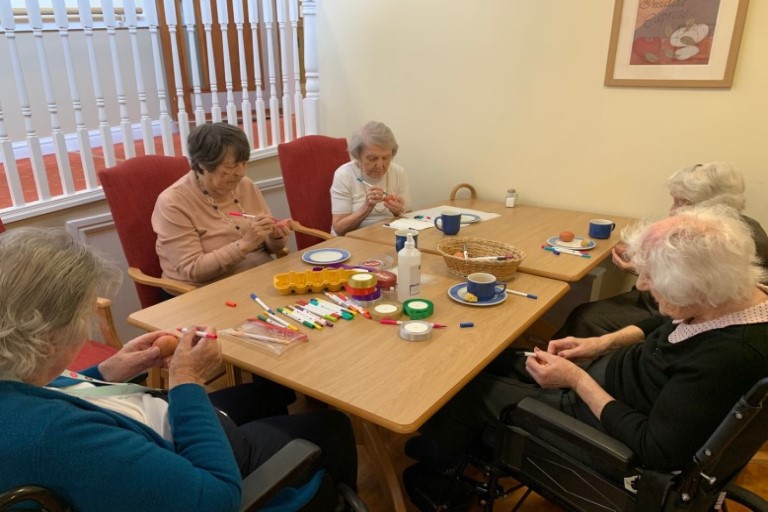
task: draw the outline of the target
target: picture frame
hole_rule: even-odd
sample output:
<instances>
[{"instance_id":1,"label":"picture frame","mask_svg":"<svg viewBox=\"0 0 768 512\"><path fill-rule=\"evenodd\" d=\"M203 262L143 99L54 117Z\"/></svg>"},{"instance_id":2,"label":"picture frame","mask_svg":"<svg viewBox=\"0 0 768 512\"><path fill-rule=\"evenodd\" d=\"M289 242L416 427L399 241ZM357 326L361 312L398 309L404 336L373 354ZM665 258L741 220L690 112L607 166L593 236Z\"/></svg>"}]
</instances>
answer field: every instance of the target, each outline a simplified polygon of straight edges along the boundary
<instances>
[{"instance_id":1,"label":"picture frame","mask_svg":"<svg viewBox=\"0 0 768 512\"><path fill-rule=\"evenodd\" d=\"M615 0L611 34L604 85L610 86L710 88L730 88L732 83L749 0Z\"/></svg>"}]
</instances>

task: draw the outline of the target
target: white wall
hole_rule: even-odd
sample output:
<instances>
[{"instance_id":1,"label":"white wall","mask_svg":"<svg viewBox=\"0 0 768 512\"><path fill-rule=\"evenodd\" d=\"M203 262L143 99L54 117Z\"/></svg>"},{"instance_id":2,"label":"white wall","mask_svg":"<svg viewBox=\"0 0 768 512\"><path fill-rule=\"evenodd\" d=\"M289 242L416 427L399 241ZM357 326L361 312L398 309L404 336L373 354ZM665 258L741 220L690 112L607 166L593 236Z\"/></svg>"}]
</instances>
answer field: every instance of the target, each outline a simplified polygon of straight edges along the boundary
<instances>
[{"instance_id":1,"label":"white wall","mask_svg":"<svg viewBox=\"0 0 768 512\"><path fill-rule=\"evenodd\" d=\"M318 1L318 35L322 132L345 137L357 126L372 118L392 126L401 148L397 159L410 173L416 207L445 199L452 185L466 180L476 185L482 198L502 198L507 187L518 188L521 202L633 216L664 215L670 203L664 185L666 177L681 166L715 160L732 160L742 169L747 180L747 212L768 228L768 147L765 124L768 114L768 30L768 1L751 1L732 89L607 88L603 84L614 0L486 0L471 2L429 0Z\"/></svg>"}]
</instances>

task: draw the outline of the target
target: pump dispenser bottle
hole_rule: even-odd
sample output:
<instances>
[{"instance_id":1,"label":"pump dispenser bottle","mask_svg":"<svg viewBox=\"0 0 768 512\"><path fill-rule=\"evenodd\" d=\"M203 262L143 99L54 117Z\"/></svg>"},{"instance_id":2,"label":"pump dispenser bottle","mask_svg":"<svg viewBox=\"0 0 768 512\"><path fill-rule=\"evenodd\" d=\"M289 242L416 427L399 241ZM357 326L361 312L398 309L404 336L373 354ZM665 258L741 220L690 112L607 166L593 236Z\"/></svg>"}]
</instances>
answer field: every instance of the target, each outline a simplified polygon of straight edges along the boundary
<instances>
[{"instance_id":1,"label":"pump dispenser bottle","mask_svg":"<svg viewBox=\"0 0 768 512\"><path fill-rule=\"evenodd\" d=\"M421 253L416 249L412 234L409 233L403 248L398 253L398 261L397 266L398 272L397 291L398 301L402 303L412 297L420 294L420 277Z\"/></svg>"}]
</instances>

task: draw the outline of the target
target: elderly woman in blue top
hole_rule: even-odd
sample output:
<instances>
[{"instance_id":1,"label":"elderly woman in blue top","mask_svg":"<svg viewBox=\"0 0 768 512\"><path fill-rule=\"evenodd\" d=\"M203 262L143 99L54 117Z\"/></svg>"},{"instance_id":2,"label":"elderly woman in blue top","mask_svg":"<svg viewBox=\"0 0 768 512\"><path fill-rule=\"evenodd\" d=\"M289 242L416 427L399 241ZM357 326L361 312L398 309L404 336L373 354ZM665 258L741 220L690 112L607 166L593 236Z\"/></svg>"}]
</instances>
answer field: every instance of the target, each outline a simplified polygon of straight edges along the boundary
<instances>
[{"instance_id":1,"label":"elderly woman in blue top","mask_svg":"<svg viewBox=\"0 0 768 512\"><path fill-rule=\"evenodd\" d=\"M254 420L247 411L251 403L269 398L254 396L248 385L220 390L229 418L216 412L219 394L206 395L203 383L221 363L221 349L217 338L197 337L194 331L182 336L175 352L168 363L153 344L162 332L148 333L128 342L115 356L82 373L103 381L120 382L149 368L168 365L170 387L166 400L148 393L123 390L119 396L88 396L96 389L119 390L119 386L95 387L82 378L76 381L59 378L86 340L96 297L119 282L120 272L84 245L76 243L65 231L22 227L0 234L0 402L3 408L0 417L0 490L31 483L49 488L78 511L237 511L240 504L241 480L294 437L303 437L321 446L328 457L321 463L335 478L355 487L356 449L348 418L335 410ZM231 407L239 402L241 411Z\"/></svg>"},{"instance_id":2,"label":"elderly woman in blue top","mask_svg":"<svg viewBox=\"0 0 768 512\"><path fill-rule=\"evenodd\" d=\"M332 231L338 235L343 235L352 230L401 215L410 209L410 195L407 177L404 168L392 161L398 150L398 144L391 129L381 122L372 121L359 128L351 137L349 143L349 151L352 161L343 165L336 170L330 192L332 205Z\"/></svg>"}]
</instances>

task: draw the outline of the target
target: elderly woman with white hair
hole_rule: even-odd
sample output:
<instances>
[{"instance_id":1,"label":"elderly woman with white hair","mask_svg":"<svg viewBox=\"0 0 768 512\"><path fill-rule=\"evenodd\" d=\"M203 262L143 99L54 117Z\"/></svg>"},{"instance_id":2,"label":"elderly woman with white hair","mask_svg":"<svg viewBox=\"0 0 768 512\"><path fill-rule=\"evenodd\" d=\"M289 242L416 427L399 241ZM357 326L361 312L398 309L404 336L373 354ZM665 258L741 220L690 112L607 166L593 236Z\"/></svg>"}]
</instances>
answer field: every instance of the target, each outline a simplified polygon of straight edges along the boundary
<instances>
[{"instance_id":1,"label":"elderly woman with white hair","mask_svg":"<svg viewBox=\"0 0 768 512\"><path fill-rule=\"evenodd\" d=\"M403 167L393 162L398 150L398 144L391 129L381 122L371 121L354 132L349 141L349 152L352 160L336 170L330 191L332 206L332 232L341 236L352 230L401 215L410 209L410 195L407 176Z\"/></svg>"},{"instance_id":2,"label":"elderly woman with white hair","mask_svg":"<svg viewBox=\"0 0 768 512\"><path fill-rule=\"evenodd\" d=\"M325 468L334 480L354 488L356 476L356 450L351 426L345 414L329 410L289 416L254 417L259 402L271 399L249 385L228 388L208 395L203 385L221 363L221 347L213 329L196 326L179 338L178 349L167 359L155 343L164 332L150 332L126 343L117 354L80 374L65 371L87 338L97 296L115 290L122 272L86 246L75 242L65 231L39 228L17 228L0 235L0 415L0 490L25 485L38 485L48 488L77 511L237 511L240 507L242 477L252 472L293 438L305 438L323 448L318 468ZM119 384L149 367L168 366L169 390L166 395L140 386Z\"/></svg>"},{"instance_id":3,"label":"elderly woman with white hair","mask_svg":"<svg viewBox=\"0 0 768 512\"><path fill-rule=\"evenodd\" d=\"M745 203L744 193L745 189L743 175L729 162L713 162L684 167L672 174L667 181L667 189L673 201L669 211L672 216L680 207L723 205L734 209L739 212L743 221L749 225L756 247L759 264L768 270L768 235L757 221L743 214ZM614 331L620 328L659 314L658 305L650 293L634 288L628 292L605 299L580 305L575 308L552 338L557 339L569 336L583 337L596 336ZM612 262L626 272L635 273L634 263L626 252L626 244L619 244L613 249Z\"/></svg>"},{"instance_id":4,"label":"elderly woman with white hair","mask_svg":"<svg viewBox=\"0 0 768 512\"><path fill-rule=\"evenodd\" d=\"M643 465L651 469L672 470L685 466L742 394L768 373L768 287L758 284L766 272L757 264L750 228L727 208L692 208L636 230L627 237L627 249L638 271L638 287L653 294L664 317L655 317L600 337L551 340L546 351L535 349L533 357L509 352L494 362L420 429L423 435L406 444L406 453L419 460L434 472L447 469L458 460L486 423L497 424L504 409L531 395L605 432L629 446Z\"/></svg>"}]
</instances>

